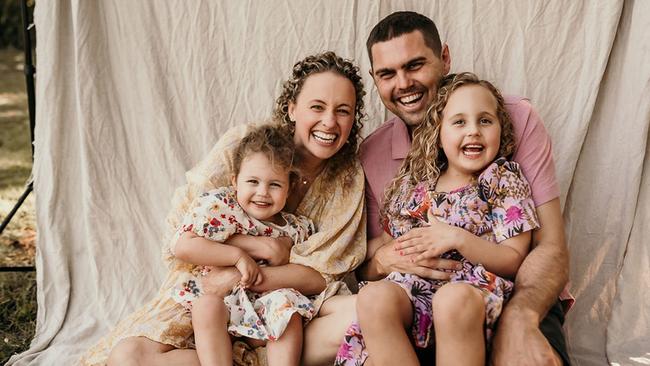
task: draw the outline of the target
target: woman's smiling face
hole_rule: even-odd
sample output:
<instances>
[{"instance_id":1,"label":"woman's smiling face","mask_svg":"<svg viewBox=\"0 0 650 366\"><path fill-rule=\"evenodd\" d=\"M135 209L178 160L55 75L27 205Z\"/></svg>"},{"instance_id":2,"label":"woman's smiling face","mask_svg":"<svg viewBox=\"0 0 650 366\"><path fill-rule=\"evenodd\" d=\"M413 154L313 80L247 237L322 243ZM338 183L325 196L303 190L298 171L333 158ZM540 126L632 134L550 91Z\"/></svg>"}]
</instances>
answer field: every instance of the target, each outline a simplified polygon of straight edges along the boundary
<instances>
[{"instance_id":1,"label":"woman's smiling face","mask_svg":"<svg viewBox=\"0 0 650 366\"><path fill-rule=\"evenodd\" d=\"M347 141L354 123L356 99L354 86L350 80L334 72L329 71L310 75L305 81L299 94L294 102L289 103L288 112L291 120L295 121L294 141L297 149L307 164L312 165L317 165L335 155Z\"/></svg>"}]
</instances>

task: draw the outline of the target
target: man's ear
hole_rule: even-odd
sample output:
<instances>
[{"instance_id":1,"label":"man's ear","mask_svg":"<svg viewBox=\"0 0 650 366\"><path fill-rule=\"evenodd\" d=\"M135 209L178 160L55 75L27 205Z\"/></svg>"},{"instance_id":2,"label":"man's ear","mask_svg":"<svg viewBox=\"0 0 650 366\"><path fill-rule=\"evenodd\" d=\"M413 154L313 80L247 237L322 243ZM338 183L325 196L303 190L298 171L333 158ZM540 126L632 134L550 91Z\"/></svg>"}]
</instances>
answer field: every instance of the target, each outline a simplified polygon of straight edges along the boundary
<instances>
[{"instance_id":1,"label":"man's ear","mask_svg":"<svg viewBox=\"0 0 650 366\"><path fill-rule=\"evenodd\" d=\"M447 44L445 43L442 48L441 53L441 59L443 63L443 75L447 75L449 72L451 68L451 57L449 48Z\"/></svg>"}]
</instances>

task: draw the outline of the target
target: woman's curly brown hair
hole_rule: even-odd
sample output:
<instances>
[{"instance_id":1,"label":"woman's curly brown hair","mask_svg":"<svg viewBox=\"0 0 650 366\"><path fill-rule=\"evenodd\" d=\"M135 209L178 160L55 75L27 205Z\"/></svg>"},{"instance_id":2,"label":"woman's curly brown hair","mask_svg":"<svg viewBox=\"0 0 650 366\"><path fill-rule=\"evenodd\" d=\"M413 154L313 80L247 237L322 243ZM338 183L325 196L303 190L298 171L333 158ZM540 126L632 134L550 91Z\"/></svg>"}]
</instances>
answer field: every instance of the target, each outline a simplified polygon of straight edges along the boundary
<instances>
[{"instance_id":1,"label":"woman's curly brown hair","mask_svg":"<svg viewBox=\"0 0 650 366\"><path fill-rule=\"evenodd\" d=\"M340 174L345 174L347 182L355 173L354 171L357 151L361 138L362 120L365 116L363 98L365 94L363 83L358 68L352 61L340 57L332 51L311 55L293 65L291 77L283 83L281 95L277 99L273 115L274 119L278 121L290 131L291 137L295 132L295 122L290 119L288 111L290 103L295 103L307 78L312 75L325 72L333 72L350 80L355 90L356 101L354 115L354 122L346 144L333 156L329 158L324 173L326 179L330 180Z\"/></svg>"},{"instance_id":2,"label":"woman's curly brown hair","mask_svg":"<svg viewBox=\"0 0 650 366\"><path fill-rule=\"evenodd\" d=\"M390 214L389 209L399 198L397 194L402 183L407 183L410 188L405 193L405 197L409 196L418 182L437 182L441 172L446 169L448 161L446 156L440 146L440 130L443 117L443 111L452 93L459 88L468 85L479 85L489 90L495 98L497 106L496 111L501 128L500 147L495 159L500 157L511 158L515 148L515 139L513 126L509 115L506 110L504 98L496 87L488 81L479 79L475 74L468 72L447 75L439 82L437 96L429 107L423 121L414 129L412 145L407 156L402 164L398 173L384 192L384 204L381 211L381 222L385 221Z\"/></svg>"}]
</instances>

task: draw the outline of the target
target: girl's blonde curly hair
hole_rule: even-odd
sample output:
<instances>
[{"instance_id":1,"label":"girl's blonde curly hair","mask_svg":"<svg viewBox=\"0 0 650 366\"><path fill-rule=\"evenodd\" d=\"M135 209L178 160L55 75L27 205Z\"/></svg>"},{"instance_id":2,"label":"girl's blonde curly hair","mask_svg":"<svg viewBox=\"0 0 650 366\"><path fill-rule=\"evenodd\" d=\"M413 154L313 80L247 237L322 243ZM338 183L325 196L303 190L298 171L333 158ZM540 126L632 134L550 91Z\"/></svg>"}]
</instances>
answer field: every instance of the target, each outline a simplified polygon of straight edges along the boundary
<instances>
[{"instance_id":1,"label":"girl's blonde curly hair","mask_svg":"<svg viewBox=\"0 0 650 366\"><path fill-rule=\"evenodd\" d=\"M307 78L312 75L327 72L333 72L350 80L355 90L356 101L354 115L354 122L350 134L346 143L335 155L328 159L324 172L326 180L330 180L341 174L345 174L347 183L355 174L355 165L357 149L361 139L362 120L365 116L363 98L365 94L363 83L358 68L349 60L340 57L331 51L319 54L311 55L293 65L291 77L283 83L281 95L277 99L273 114L274 120L279 122L288 129L292 137L295 132L295 122L290 119L288 111L290 103L295 103Z\"/></svg>"},{"instance_id":2,"label":"girl's blonde curly hair","mask_svg":"<svg viewBox=\"0 0 650 366\"><path fill-rule=\"evenodd\" d=\"M401 166L397 175L387 187L384 193L384 203L380 213L381 221L385 221L394 212L389 212L390 207L395 207L394 203L409 196L418 182L437 182L441 172L446 169L448 162L446 155L441 148L440 131L443 118L443 111L452 93L461 87L469 85L479 85L489 90L495 98L497 106L496 110L501 129L500 147L496 158L503 157L510 159L515 149L515 139L513 125L505 107L504 98L496 87L488 81L479 79L475 74L468 72L447 75L439 82L437 96L429 107L423 121L414 129L412 144L408 154ZM400 186L408 183L408 189L403 196L398 194Z\"/></svg>"}]
</instances>

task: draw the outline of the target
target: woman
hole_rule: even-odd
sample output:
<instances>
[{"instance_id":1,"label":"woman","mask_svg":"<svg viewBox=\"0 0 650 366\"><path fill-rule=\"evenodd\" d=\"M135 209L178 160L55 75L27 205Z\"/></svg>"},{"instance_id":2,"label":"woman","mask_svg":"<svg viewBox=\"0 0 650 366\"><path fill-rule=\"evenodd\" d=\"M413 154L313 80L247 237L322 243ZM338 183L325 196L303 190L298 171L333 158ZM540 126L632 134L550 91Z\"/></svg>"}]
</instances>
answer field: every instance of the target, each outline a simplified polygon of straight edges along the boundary
<instances>
[{"instance_id":1,"label":"woman","mask_svg":"<svg viewBox=\"0 0 650 366\"><path fill-rule=\"evenodd\" d=\"M287 250L282 241L261 237L235 236L229 244L260 251L259 257L267 259L272 266L262 268L264 281L250 290L262 292L274 288L291 287L307 295L320 294L314 305L319 310L325 300L336 294L350 293L339 280L362 262L365 256L365 219L363 211L363 193L364 177L356 156L363 116L363 85L356 66L330 52L306 57L294 65L291 78L284 83L282 93L277 100L274 116L293 135L298 155L297 164L302 174L299 184L287 202L286 210L312 218L317 228L317 233L301 244L290 247L291 264L273 265L288 262ZM82 358L83 364L136 365L162 364L199 365L196 353L191 347L191 339L159 330L169 326L170 319L156 319L151 316L156 305L149 303L123 321L106 337ZM202 162L187 174L188 184L175 192L165 243L168 247L173 233L195 196L214 187L227 185L228 174L231 170L233 149L251 126L237 126L226 133ZM337 315L337 323L330 323L326 318L316 319L305 329L306 345L304 358L319 362L327 358L333 359L335 352L320 353L317 340L333 326L342 337L346 324L352 320ZM227 292L239 281L238 272L230 268L205 279L203 284L206 291ZM239 343L234 350L235 364L257 363L255 353L251 353L249 348ZM340 299L334 298L322 307L322 313L329 314ZM340 337L334 337L334 348ZM186 334L186 329L179 330L179 334ZM165 327L155 326L164 322Z\"/></svg>"}]
</instances>

